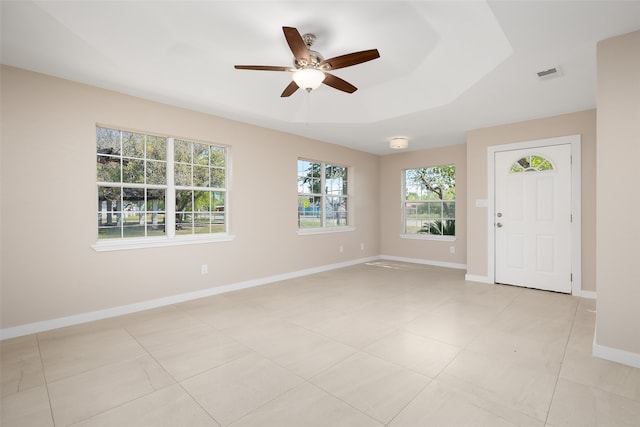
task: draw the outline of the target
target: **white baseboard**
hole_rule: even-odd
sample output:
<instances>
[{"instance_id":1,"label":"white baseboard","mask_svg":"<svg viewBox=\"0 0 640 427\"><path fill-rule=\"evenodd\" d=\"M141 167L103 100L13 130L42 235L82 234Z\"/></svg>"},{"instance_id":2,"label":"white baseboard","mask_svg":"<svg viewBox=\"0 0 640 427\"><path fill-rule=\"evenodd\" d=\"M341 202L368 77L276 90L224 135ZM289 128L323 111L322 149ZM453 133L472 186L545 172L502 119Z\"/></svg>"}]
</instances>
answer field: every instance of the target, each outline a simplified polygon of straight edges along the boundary
<instances>
[{"instance_id":1,"label":"white baseboard","mask_svg":"<svg viewBox=\"0 0 640 427\"><path fill-rule=\"evenodd\" d=\"M465 280L470 281L484 283L493 284L495 283L486 276L474 275L470 274L466 274L465 276Z\"/></svg>"},{"instance_id":2,"label":"white baseboard","mask_svg":"<svg viewBox=\"0 0 640 427\"><path fill-rule=\"evenodd\" d=\"M465 280L470 281L484 283L493 284L495 283L486 276L475 275L469 274L465 274ZM575 295L581 297L591 299L596 299L596 292L592 291L581 290L579 293Z\"/></svg>"},{"instance_id":3,"label":"white baseboard","mask_svg":"<svg viewBox=\"0 0 640 427\"><path fill-rule=\"evenodd\" d=\"M596 292L592 291L581 290L579 294L576 296L584 297L582 298L594 299L595 301L597 295Z\"/></svg>"},{"instance_id":4,"label":"white baseboard","mask_svg":"<svg viewBox=\"0 0 640 427\"><path fill-rule=\"evenodd\" d=\"M257 279L187 293L121 306L59 318L26 324L14 327L5 328L0 330L0 340L8 339L31 334L118 316L151 309L224 293L253 287L336 269L373 261L381 259L376 256L333 264Z\"/></svg>"},{"instance_id":5,"label":"white baseboard","mask_svg":"<svg viewBox=\"0 0 640 427\"><path fill-rule=\"evenodd\" d=\"M609 347L597 344L595 334L594 337L592 352L593 356L598 357L603 359L637 368L640 368L640 354L631 352L624 350Z\"/></svg>"},{"instance_id":6,"label":"white baseboard","mask_svg":"<svg viewBox=\"0 0 640 427\"><path fill-rule=\"evenodd\" d=\"M387 260L419 264L436 266L457 269L466 269L466 264L454 263L445 262L412 258L392 256L388 255L380 255L379 259L383 259Z\"/></svg>"}]
</instances>

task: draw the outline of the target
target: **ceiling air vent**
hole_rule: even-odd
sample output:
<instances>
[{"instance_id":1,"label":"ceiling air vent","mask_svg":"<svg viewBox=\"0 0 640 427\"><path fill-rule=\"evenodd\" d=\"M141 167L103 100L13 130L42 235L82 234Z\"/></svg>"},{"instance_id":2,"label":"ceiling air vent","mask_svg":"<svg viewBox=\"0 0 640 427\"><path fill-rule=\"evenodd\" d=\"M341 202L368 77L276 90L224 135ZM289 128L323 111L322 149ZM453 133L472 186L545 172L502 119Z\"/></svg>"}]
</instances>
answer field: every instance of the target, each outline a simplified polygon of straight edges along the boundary
<instances>
[{"instance_id":1,"label":"ceiling air vent","mask_svg":"<svg viewBox=\"0 0 640 427\"><path fill-rule=\"evenodd\" d=\"M562 74L558 66L545 70L537 72L537 75L540 80L546 80L557 77L560 77Z\"/></svg>"}]
</instances>

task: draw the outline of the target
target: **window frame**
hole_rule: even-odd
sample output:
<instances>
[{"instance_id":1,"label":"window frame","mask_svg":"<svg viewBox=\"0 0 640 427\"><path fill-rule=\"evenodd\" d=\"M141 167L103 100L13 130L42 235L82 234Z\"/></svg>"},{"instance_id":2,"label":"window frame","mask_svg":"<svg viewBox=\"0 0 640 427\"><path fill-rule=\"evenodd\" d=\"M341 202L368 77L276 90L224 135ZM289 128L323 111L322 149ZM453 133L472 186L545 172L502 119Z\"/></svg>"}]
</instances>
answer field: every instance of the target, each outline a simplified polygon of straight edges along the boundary
<instances>
[{"instance_id":1,"label":"window frame","mask_svg":"<svg viewBox=\"0 0 640 427\"><path fill-rule=\"evenodd\" d=\"M433 200L424 200L420 201L410 200L407 199L407 171L419 169L425 169L449 166L456 168L455 164L453 163L449 164L442 164L427 166L412 167L401 170L401 182L400 207L401 211L400 220L400 224L401 230L400 237L404 239L442 241L456 241L457 235L432 234L424 233L406 233L406 207L407 203L430 203L434 202L439 203L446 203L453 202L456 213L453 216L454 224L457 220L456 216L457 210L455 207L457 194L453 199Z\"/></svg>"},{"instance_id":2,"label":"window frame","mask_svg":"<svg viewBox=\"0 0 640 427\"><path fill-rule=\"evenodd\" d=\"M306 193L297 191L297 200L303 197L315 197L320 198L320 226L300 228L300 205L297 201L297 214L298 219L297 234L302 235L319 234L354 231L355 227L352 225L354 221L352 188L353 182L353 168L347 165L333 162L314 160L309 158L299 157L296 161L296 176L297 190L299 190L300 184L299 166L300 162L306 162L320 164L320 183L321 193ZM327 166L340 167L345 169L346 173L346 194L336 195L327 192L326 177L325 171ZM326 211L327 207L327 199L336 197L340 197L346 200L347 211L345 216L347 224L343 225L327 225Z\"/></svg>"},{"instance_id":3,"label":"window frame","mask_svg":"<svg viewBox=\"0 0 640 427\"><path fill-rule=\"evenodd\" d=\"M229 203L230 177L230 147L226 145L173 136L163 135L151 132L133 130L117 126L96 124L95 129L103 128L120 132L130 132L154 137L165 138L166 142L165 153L165 170L166 180L165 184L130 183L124 182L110 182L98 181L97 170L95 179L96 189L94 200L98 200L98 192L100 187L110 187L152 189L161 189L165 191L164 210L165 221L164 226L165 230L163 235L138 237L121 237L101 239L96 236L96 240L91 246L96 252L171 246L209 243L234 240L235 236L230 233ZM175 157L174 144L176 140L197 144L204 144L224 150L224 187L202 187L190 186L191 189L198 190L206 189L211 192L223 192L225 201L224 222L225 231L221 233L183 234L176 233L176 189L187 188L176 184L175 179Z\"/></svg>"}]
</instances>

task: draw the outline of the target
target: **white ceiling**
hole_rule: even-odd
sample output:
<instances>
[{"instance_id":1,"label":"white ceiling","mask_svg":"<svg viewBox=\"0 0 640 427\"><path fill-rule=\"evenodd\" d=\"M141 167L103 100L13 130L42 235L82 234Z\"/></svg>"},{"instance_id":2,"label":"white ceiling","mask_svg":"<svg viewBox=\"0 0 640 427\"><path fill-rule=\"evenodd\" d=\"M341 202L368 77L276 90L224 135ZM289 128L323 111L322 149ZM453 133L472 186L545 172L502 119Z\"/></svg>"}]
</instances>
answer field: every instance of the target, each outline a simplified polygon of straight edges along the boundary
<instances>
[{"instance_id":1,"label":"white ceiling","mask_svg":"<svg viewBox=\"0 0 640 427\"><path fill-rule=\"evenodd\" d=\"M388 141L393 136L408 136L411 150L464 143L466 130L594 108L596 104L596 43L601 40L640 29L640 1L272 1L1 1L1 63L145 98L379 154L389 154ZM380 59L332 72L360 88L354 94L347 94L324 85L310 93L299 90L287 99L279 96L291 79L291 73L235 70L234 64L291 66L293 58L281 30L284 25L318 36L314 48L326 58L377 47ZM562 76L539 80L536 72L557 66Z\"/></svg>"}]
</instances>

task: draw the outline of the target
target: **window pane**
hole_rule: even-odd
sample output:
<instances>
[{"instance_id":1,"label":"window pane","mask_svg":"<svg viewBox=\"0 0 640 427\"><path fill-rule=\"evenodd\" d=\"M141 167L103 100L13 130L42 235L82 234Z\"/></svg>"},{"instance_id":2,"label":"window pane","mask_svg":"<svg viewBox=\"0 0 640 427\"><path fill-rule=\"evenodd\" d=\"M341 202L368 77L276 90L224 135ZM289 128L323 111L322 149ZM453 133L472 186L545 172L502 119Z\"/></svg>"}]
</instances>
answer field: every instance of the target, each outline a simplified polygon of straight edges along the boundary
<instances>
[{"instance_id":1,"label":"window pane","mask_svg":"<svg viewBox=\"0 0 640 427\"><path fill-rule=\"evenodd\" d=\"M405 203L405 207L404 211L405 217L405 227L404 234L415 234L421 229L423 224L426 220L426 210L429 209L427 205L419 203Z\"/></svg>"},{"instance_id":2,"label":"window pane","mask_svg":"<svg viewBox=\"0 0 640 427\"><path fill-rule=\"evenodd\" d=\"M326 183L325 187L328 195L335 195L346 194L346 174L347 169L344 167L332 165L327 165L325 171L326 169Z\"/></svg>"},{"instance_id":3,"label":"window pane","mask_svg":"<svg viewBox=\"0 0 640 427\"><path fill-rule=\"evenodd\" d=\"M213 192L212 195L212 207L214 211L224 212L225 210L225 193L221 192Z\"/></svg>"},{"instance_id":4,"label":"window pane","mask_svg":"<svg viewBox=\"0 0 640 427\"><path fill-rule=\"evenodd\" d=\"M211 170L211 187L216 188L224 188L225 186L225 169L214 168L212 169Z\"/></svg>"},{"instance_id":5,"label":"window pane","mask_svg":"<svg viewBox=\"0 0 640 427\"><path fill-rule=\"evenodd\" d=\"M123 226L123 237L145 237L145 229L144 224L140 224L135 222L125 222Z\"/></svg>"},{"instance_id":6,"label":"window pane","mask_svg":"<svg viewBox=\"0 0 640 427\"><path fill-rule=\"evenodd\" d=\"M193 191L189 190L176 190L176 214L184 211L192 211Z\"/></svg>"},{"instance_id":7,"label":"window pane","mask_svg":"<svg viewBox=\"0 0 640 427\"><path fill-rule=\"evenodd\" d=\"M111 156L100 156L99 154L97 162L97 182L121 182L121 171L120 158Z\"/></svg>"},{"instance_id":8,"label":"window pane","mask_svg":"<svg viewBox=\"0 0 640 427\"><path fill-rule=\"evenodd\" d=\"M443 217L446 219L455 219L455 202L445 202L443 205Z\"/></svg>"},{"instance_id":9,"label":"window pane","mask_svg":"<svg viewBox=\"0 0 640 427\"><path fill-rule=\"evenodd\" d=\"M146 231L147 236L161 236L165 234L165 216L163 213L155 212L147 212L145 217Z\"/></svg>"},{"instance_id":10,"label":"window pane","mask_svg":"<svg viewBox=\"0 0 640 427\"><path fill-rule=\"evenodd\" d=\"M546 160L540 164L538 168L540 170L553 170L553 167L551 163L547 160Z\"/></svg>"},{"instance_id":11,"label":"window pane","mask_svg":"<svg viewBox=\"0 0 640 427\"><path fill-rule=\"evenodd\" d=\"M120 228L118 226L118 208L121 198L121 189L116 187L98 187L98 239L111 238L120 238L121 236Z\"/></svg>"},{"instance_id":12,"label":"window pane","mask_svg":"<svg viewBox=\"0 0 640 427\"><path fill-rule=\"evenodd\" d=\"M311 193L311 183L306 178L302 177L301 176L298 180L298 193L302 193L309 194Z\"/></svg>"},{"instance_id":13,"label":"window pane","mask_svg":"<svg viewBox=\"0 0 640 427\"><path fill-rule=\"evenodd\" d=\"M545 159L539 156L534 156L536 155L532 156L531 157L531 167L536 168L538 168L545 160Z\"/></svg>"},{"instance_id":14,"label":"window pane","mask_svg":"<svg viewBox=\"0 0 640 427\"><path fill-rule=\"evenodd\" d=\"M321 164L316 162L308 162L308 165L305 171L305 174L310 177L319 178L320 178L321 174Z\"/></svg>"},{"instance_id":15,"label":"window pane","mask_svg":"<svg viewBox=\"0 0 640 427\"><path fill-rule=\"evenodd\" d=\"M322 193L322 189L321 180L320 178L312 178L310 182L311 188L311 192L314 194L318 194Z\"/></svg>"},{"instance_id":16,"label":"window pane","mask_svg":"<svg viewBox=\"0 0 640 427\"><path fill-rule=\"evenodd\" d=\"M174 158L175 162L191 163L191 143L184 141L178 140L174 140Z\"/></svg>"},{"instance_id":17,"label":"window pane","mask_svg":"<svg viewBox=\"0 0 640 427\"><path fill-rule=\"evenodd\" d=\"M154 236L163 235L165 232L165 216L164 212L165 202L165 190L155 189L146 190L146 210L145 219L146 231L148 236Z\"/></svg>"},{"instance_id":18,"label":"window pane","mask_svg":"<svg viewBox=\"0 0 640 427\"><path fill-rule=\"evenodd\" d=\"M153 160L166 160L166 138L162 137L152 136L146 135L146 158Z\"/></svg>"},{"instance_id":19,"label":"window pane","mask_svg":"<svg viewBox=\"0 0 640 427\"><path fill-rule=\"evenodd\" d=\"M209 165L209 145L197 143L193 143L193 163L195 164L207 166Z\"/></svg>"},{"instance_id":20,"label":"window pane","mask_svg":"<svg viewBox=\"0 0 640 427\"><path fill-rule=\"evenodd\" d=\"M429 205L429 213L428 215L430 219L440 219L442 216L442 204L439 202L430 202Z\"/></svg>"},{"instance_id":21,"label":"window pane","mask_svg":"<svg viewBox=\"0 0 640 427\"><path fill-rule=\"evenodd\" d=\"M144 183L144 160L130 159L123 159L124 166L123 171L123 182L132 183Z\"/></svg>"},{"instance_id":22,"label":"window pane","mask_svg":"<svg viewBox=\"0 0 640 427\"><path fill-rule=\"evenodd\" d=\"M300 228L314 228L321 227L321 197L298 197L298 220Z\"/></svg>"},{"instance_id":23,"label":"window pane","mask_svg":"<svg viewBox=\"0 0 640 427\"><path fill-rule=\"evenodd\" d=\"M144 188L123 188L123 200L124 206L136 204L138 202L144 202L145 192Z\"/></svg>"},{"instance_id":24,"label":"window pane","mask_svg":"<svg viewBox=\"0 0 640 427\"><path fill-rule=\"evenodd\" d=\"M300 193L313 194L311 193L319 194L321 191L320 163L312 162L304 160L298 160L298 192Z\"/></svg>"},{"instance_id":25,"label":"window pane","mask_svg":"<svg viewBox=\"0 0 640 427\"><path fill-rule=\"evenodd\" d=\"M163 212L165 209L165 197L166 191L162 189L146 189L146 204L147 202L146 211L154 211Z\"/></svg>"},{"instance_id":26,"label":"window pane","mask_svg":"<svg viewBox=\"0 0 640 427\"><path fill-rule=\"evenodd\" d=\"M326 189L327 194L330 195L342 194L342 185L341 178L337 177L338 178L327 178L325 187Z\"/></svg>"},{"instance_id":27,"label":"window pane","mask_svg":"<svg viewBox=\"0 0 640 427\"><path fill-rule=\"evenodd\" d=\"M347 199L340 197L328 197L326 205L326 226L347 226Z\"/></svg>"},{"instance_id":28,"label":"window pane","mask_svg":"<svg viewBox=\"0 0 640 427\"><path fill-rule=\"evenodd\" d=\"M212 193L207 191L196 191L194 194L194 227L193 229L195 234L206 233L211 233L212 212L211 214L212 206Z\"/></svg>"},{"instance_id":29,"label":"window pane","mask_svg":"<svg viewBox=\"0 0 640 427\"><path fill-rule=\"evenodd\" d=\"M208 166L193 166L193 185L199 187L209 187L209 170Z\"/></svg>"},{"instance_id":30,"label":"window pane","mask_svg":"<svg viewBox=\"0 0 640 427\"><path fill-rule=\"evenodd\" d=\"M510 173L519 173L524 171L524 170L520 164L516 163L514 163L511 168L510 171Z\"/></svg>"},{"instance_id":31,"label":"window pane","mask_svg":"<svg viewBox=\"0 0 640 427\"><path fill-rule=\"evenodd\" d=\"M146 169L146 184L155 184L157 185L166 184L166 163L158 161L148 161Z\"/></svg>"},{"instance_id":32,"label":"window pane","mask_svg":"<svg viewBox=\"0 0 640 427\"><path fill-rule=\"evenodd\" d=\"M211 198L212 193L208 191L194 191L194 210L201 212L210 212L212 209L212 196Z\"/></svg>"},{"instance_id":33,"label":"window pane","mask_svg":"<svg viewBox=\"0 0 640 427\"><path fill-rule=\"evenodd\" d=\"M174 173L175 185L184 186L191 186L192 184L191 165L187 164L176 164L174 168Z\"/></svg>"},{"instance_id":34,"label":"window pane","mask_svg":"<svg viewBox=\"0 0 640 427\"><path fill-rule=\"evenodd\" d=\"M220 192L212 192L212 228L211 232L216 233L226 232L225 204L225 194Z\"/></svg>"},{"instance_id":35,"label":"window pane","mask_svg":"<svg viewBox=\"0 0 640 427\"><path fill-rule=\"evenodd\" d=\"M455 220L453 219L443 220L443 235L455 236Z\"/></svg>"},{"instance_id":36,"label":"window pane","mask_svg":"<svg viewBox=\"0 0 640 427\"><path fill-rule=\"evenodd\" d=\"M193 214L190 212L180 212L176 214L176 234L178 235L193 234Z\"/></svg>"},{"instance_id":37,"label":"window pane","mask_svg":"<svg viewBox=\"0 0 640 427\"><path fill-rule=\"evenodd\" d=\"M215 147L211 146L210 149L210 165L216 167L225 168L225 150L219 147Z\"/></svg>"},{"instance_id":38,"label":"window pane","mask_svg":"<svg viewBox=\"0 0 640 427\"><path fill-rule=\"evenodd\" d=\"M98 148L111 148L115 149L120 147L120 132L121 131L107 128L97 127L96 130L96 140Z\"/></svg>"},{"instance_id":39,"label":"window pane","mask_svg":"<svg viewBox=\"0 0 640 427\"><path fill-rule=\"evenodd\" d=\"M106 218L99 215L98 235L98 239L103 239L120 238L122 237L121 232L121 228L114 223L107 223Z\"/></svg>"},{"instance_id":40,"label":"window pane","mask_svg":"<svg viewBox=\"0 0 640 427\"><path fill-rule=\"evenodd\" d=\"M141 134L128 132L122 132L122 138L123 156L127 157L144 158L145 136Z\"/></svg>"}]
</instances>

